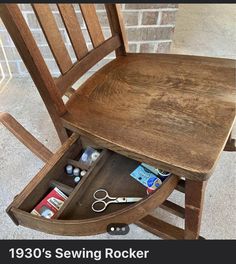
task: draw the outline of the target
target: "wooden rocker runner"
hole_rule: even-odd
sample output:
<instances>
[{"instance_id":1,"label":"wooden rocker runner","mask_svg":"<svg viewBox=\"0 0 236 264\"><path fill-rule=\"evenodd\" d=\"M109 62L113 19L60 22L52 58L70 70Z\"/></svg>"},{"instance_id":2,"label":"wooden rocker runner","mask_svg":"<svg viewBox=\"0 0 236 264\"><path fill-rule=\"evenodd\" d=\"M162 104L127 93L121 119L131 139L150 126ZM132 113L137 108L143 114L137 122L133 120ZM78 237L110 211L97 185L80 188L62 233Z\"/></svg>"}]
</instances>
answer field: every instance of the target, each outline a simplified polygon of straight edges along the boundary
<instances>
[{"instance_id":1,"label":"wooden rocker runner","mask_svg":"<svg viewBox=\"0 0 236 264\"><path fill-rule=\"evenodd\" d=\"M126 37L119 6L114 4L105 4L108 19L112 36L107 39L104 38L94 5L90 4L79 4L93 47L89 52L72 4L58 4L57 6L74 50L77 60L73 64L63 41L51 10L49 4L31 4L61 73L58 78L53 78L48 69L31 32L17 4L0 4L1 17L25 64L46 106L62 143L61 147L54 155L39 142L7 113L0 114L1 122L41 159L46 162L45 166L14 200L7 210L9 215L16 224L53 234L68 235L89 235L105 232L109 223L133 223L163 238L172 239L198 239L206 184L222 151L226 150L235 151L235 142L230 135L235 119L236 107L235 60L182 55L162 54L141 54L128 53ZM65 176L63 171L68 159L76 159L87 142L93 146L103 149L99 157L79 184L75 185ZM134 183L129 175L141 161L173 173L152 195L147 195L145 189L138 183ZM30 214L35 205L55 186L69 196L60 210L55 219L48 219ZM98 213L92 211L90 207L93 201L93 192L102 187L113 195L141 197L144 199L132 204L109 205L104 212ZM158 219L150 213L159 206L180 217L185 219L185 228L181 229ZM96 72L76 90L70 87L98 62L114 50L116 58ZM185 209L166 199L175 189L185 194ZM66 104L62 99L63 94L69 97Z\"/></svg>"}]
</instances>

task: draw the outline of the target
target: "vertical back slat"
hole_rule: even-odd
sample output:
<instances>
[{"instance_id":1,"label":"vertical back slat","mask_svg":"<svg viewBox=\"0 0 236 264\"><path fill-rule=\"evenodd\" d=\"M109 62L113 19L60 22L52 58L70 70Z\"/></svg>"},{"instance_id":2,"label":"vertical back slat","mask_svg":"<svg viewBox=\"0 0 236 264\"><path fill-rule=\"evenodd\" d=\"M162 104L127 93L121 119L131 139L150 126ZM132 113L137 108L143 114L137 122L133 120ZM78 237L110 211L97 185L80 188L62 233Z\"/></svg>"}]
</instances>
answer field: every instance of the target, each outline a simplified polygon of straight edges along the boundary
<instances>
[{"instance_id":1,"label":"vertical back slat","mask_svg":"<svg viewBox=\"0 0 236 264\"><path fill-rule=\"evenodd\" d=\"M62 74L63 74L68 71L71 67L72 66L72 62L61 35L58 28L54 17L48 4L32 4L35 13L41 26L49 45L54 56L58 66Z\"/></svg>"},{"instance_id":2,"label":"vertical back slat","mask_svg":"<svg viewBox=\"0 0 236 264\"><path fill-rule=\"evenodd\" d=\"M92 43L94 47L96 47L103 43L105 39L104 38L103 34L98 18L94 4L80 4L80 8L87 27Z\"/></svg>"},{"instance_id":3,"label":"vertical back slat","mask_svg":"<svg viewBox=\"0 0 236 264\"><path fill-rule=\"evenodd\" d=\"M65 128L63 127L59 116L64 114L66 111L66 109L58 89L57 88L44 60L31 33L19 8L16 4L0 4L0 12L1 18L9 33L13 41L31 76L40 94L51 117L59 136L61 141L65 141L68 137Z\"/></svg>"},{"instance_id":4,"label":"vertical back slat","mask_svg":"<svg viewBox=\"0 0 236 264\"><path fill-rule=\"evenodd\" d=\"M67 31L71 42L75 52L77 59L79 60L85 56L88 52L87 46L84 39L80 26L79 22L76 15L75 11L72 5L73 4L58 4L58 8Z\"/></svg>"},{"instance_id":5,"label":"vertical back slat","mask_svg":"<svg viewBox=\"0 0 236 264\"><path fill-rule=\"evenodd\" d=\"M112 35L119 34L120 37L122 41L122 45L116 50L116 54L117 56L121 55L125 55L126 52L128 52L128 42L124 26L123 17L121 13L120 6L120 4L105 4L105 6L109 23Z\"/></svg>"}]
</instances>

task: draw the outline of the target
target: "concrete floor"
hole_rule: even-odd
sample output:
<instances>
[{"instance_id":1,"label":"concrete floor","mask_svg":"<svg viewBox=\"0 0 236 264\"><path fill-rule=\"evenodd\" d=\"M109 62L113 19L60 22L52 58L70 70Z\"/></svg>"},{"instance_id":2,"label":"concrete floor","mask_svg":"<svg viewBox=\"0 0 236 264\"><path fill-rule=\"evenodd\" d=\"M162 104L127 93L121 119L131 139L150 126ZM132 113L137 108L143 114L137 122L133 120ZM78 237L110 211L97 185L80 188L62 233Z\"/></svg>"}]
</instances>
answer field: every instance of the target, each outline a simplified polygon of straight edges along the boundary
<instances>
[{"instance_id":1,"label":"concrete floor","mask_svg":"<svg viewBox=\"0 0 236 264\"><path fill-rule=\"evenodd\" d=\"M14 198L42 167L44 164L20 143L2 126L0 126L0 206L0 238L5 239L57 239L66 237L55 236L49 235L22 227L15 226L5 212L6 208ZM223 152L214 173L210 179L207 187L201 229L201 235L209 239L236 239L236 186L235 182L236 164L236 153ZM13 78L6 86L2 83L0 89L0 111L5 111L10 113L38 139L54 152L60 145L55 131L46 110L36 89L30 78ZM189 5L184 5L180 10L177 19L177 24L173 51L177 53L185 53L192 54L200 52L189 45L184 41L184 36L181 31L189 13L187 9ZM131 230L128 235L115 237L105 234L89 237L69 237L67 238L84 239L88 238L93 239L158 239L157 237L141 229L134 225L130 225ZM161 209L157 209L154 213L163 219L168 219L168 222L183 227L183 221L176 217L168 214ZM184 202L182 194L175 192L170 196L171 200L183 205ZM215 56L219 53L220 48L219 46ZM200 34L196 30L195 34Z\"/></svg>"}]
</instances>

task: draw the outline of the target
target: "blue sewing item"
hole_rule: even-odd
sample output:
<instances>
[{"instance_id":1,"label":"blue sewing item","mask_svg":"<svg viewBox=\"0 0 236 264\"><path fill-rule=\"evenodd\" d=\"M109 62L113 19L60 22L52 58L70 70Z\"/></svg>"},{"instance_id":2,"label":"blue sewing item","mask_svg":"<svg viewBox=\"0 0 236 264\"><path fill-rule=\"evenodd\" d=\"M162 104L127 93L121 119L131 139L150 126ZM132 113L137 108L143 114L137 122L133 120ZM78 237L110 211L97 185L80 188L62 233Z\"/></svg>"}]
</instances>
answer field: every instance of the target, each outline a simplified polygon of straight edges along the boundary
<instances>
[{"instance_id":1,"label":"blue sewing item","mask_svg":"<svg viewBox=\"0 0 236 264\"><path fill-rule=\"evenodd\" d=\"M149 187L153 185L153 184L158 178L157 176L147 169L140 165L130 174L134 179L135 179L145 186L145 187Z\"/></svg>"},{"instance_id":2,"label":"blue sewing item","mask_svg":"<svg viewBox=\"0 0 236 264\"><path fill-rule=\"evenodd\" d=\"M169 176L171 175L171 173L160 169L154 167L145 163L141 163L141 167L142 166L147 169L153 173L157 176L163 181Z\"/></svg>"}]
</instances>

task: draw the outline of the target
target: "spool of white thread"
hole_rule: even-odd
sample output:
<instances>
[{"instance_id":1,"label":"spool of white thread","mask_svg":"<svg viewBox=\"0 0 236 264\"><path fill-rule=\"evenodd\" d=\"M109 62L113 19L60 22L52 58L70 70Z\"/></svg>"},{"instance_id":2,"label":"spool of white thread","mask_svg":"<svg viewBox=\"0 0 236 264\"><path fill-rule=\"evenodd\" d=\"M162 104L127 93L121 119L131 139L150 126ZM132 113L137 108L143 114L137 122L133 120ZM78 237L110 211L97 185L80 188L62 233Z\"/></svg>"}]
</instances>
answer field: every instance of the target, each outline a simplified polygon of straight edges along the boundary
<instances>
[{"instance_id":1,"label":"spool of white thread","mask_svg":"<svg viewBox=\"0 0 236 264\"><path fill-rule=\"evenodd\" d=\"M84 175L88 172L86 170L82 170L80 174L81 177L86 176Z\"/></svg>"},{"instance_id":2,"label":"spool of white thread","mask_svg":"<svg viewBox=\"0 0 236 264\"><path fill-rule=\"evenodd\" d=\"M92 161L94 161L99 157L100 153L96 151L97 152L92 153L91 157Z\"/></svg>"},{"instance_id":3,"label":"spool of white thread","mask_svg":"<svg viewBox=\"0 0 236 264\"><path fill-rule=\"evenodd\" d=\"M77 183L79 182L81 178L78 176L74 178L74 182Z\"/></svg>"},{"instance_id":4,"label":"spool of white thread","mask_svg":"<svg viewBox=\"0 0 236 264\"><path fill-rule=\"evenodd\" d=\"M78 168L74 168L73 172L73 176L77 176L76 177L80 175L80 169Z\"/></svg>"},{"instance_id":5,"label":"spool of white thread","mask_svg":"<svg viewBox=\"0 0 236 264\"><path fill-rule=\"evenodd\" d=\"M73 166L69 164L68 164L65 169L66 169L66 173L69 175L72 175L73 173Z\"/></svg>"}]
</instances>

